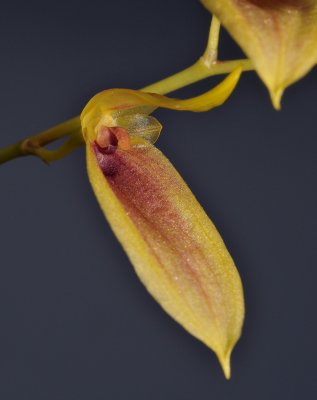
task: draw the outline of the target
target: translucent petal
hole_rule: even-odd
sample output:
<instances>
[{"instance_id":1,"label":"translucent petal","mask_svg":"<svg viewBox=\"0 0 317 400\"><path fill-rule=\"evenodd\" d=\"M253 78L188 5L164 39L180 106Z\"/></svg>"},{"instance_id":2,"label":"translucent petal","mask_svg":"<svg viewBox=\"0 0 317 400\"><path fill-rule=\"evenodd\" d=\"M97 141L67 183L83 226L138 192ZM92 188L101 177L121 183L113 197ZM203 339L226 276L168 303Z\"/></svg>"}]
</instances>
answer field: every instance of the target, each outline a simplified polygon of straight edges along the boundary
<instances>
[{"instance_id":1,"label":"translucent petal","mask_svg":"<svg viewBox=\"0 0 317 400\"><path fill-rule=\"evenodd\" d=\"M138 136L143 138L154 144L158 139L162 129L162 125L154 117L142 114L135 114L131 115L122 116L117 118L118 125L128 130L130 135L134 136Z\"/></svg>"}]
</instances>

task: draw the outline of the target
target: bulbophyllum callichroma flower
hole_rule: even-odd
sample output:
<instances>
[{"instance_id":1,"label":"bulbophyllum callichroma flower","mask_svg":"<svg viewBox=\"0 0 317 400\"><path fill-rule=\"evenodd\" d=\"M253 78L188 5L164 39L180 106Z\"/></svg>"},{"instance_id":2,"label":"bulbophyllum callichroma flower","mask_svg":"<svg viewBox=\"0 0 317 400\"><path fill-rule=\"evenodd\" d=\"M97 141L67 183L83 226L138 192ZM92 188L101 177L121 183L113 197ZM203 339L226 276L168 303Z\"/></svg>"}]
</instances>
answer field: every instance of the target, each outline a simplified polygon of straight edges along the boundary
<instances>
[{"instance_id":1,"label":"bulbophyllum callichroma flower","mask_svg":"<svg viewBox=\"0 0 317 400\"><path fill-rule=\"evenodd\" d=\"M170 316L180 323L186 330L203 342L215 352L223 368L226 377L230 378L230 356L233 348L240 336L244 315L244 302L241 281L233 261L218 232L178 173L162 153L153 144L160 134L161 124L150 115L158 106L176 110L205 111L223 103L233 91L242 70L237 69L215 88L200 96L186 100L173 99L160 95L125 89L114 89L103 91L91 99L81 114L82 131L86 144L88 174L93 189L105 216L132 263L136 272L150 293Z\"/></svg>"},{"instance_id":2,"label":"bulbophyllum callichroma flower","mask_svg":"<svg viewBox=\"0 0 317 400\"><path fill-rule=\"evenodd\" d=\"M242 70L249 71L255 69L268 88L275 108L280 108L280 100L285 88L303 76L317 63L317 0L200 0L213 15L206 51L193 65L140 91L125 89L110 89L97 94L88 103L80 115L54 127L0 150L0 164L21 156L34 155L48 163L64 157L81 145L86 145L88 175L98 201L105 216L132 263L136 272L150 293L170 316L215 352L221 364L226 377L230 378L230 355L240 335L244 318L244 302L242 285L235 265L218 232L174 167L154 145L160 134L162 126L151 114L158 107L195 112L206 111L223 103L230 95L236 85ZM186 100L171 99L163 95L211 76L230 72L229 76L212 90L200 96ZM225 27L247 55L247 59L222 61L218 59L218 47L220 23ZM62 138L66 139L59 148L52 150L44 146Z\"/></svg>"},{"instance_id":3,"label":"bulbophyllum callichroma flower","mask_svg":"<svg viewBox=\"0 0 317 400\"><path fill-rule=\"evenodd\" d=\"M220 21L251 60L257 72L268 88L275 108L280 108L280 100L285 88L305 75L317 62L317 0L201 0L205 7L218 17Z\"/></svg>"}]
</instances>

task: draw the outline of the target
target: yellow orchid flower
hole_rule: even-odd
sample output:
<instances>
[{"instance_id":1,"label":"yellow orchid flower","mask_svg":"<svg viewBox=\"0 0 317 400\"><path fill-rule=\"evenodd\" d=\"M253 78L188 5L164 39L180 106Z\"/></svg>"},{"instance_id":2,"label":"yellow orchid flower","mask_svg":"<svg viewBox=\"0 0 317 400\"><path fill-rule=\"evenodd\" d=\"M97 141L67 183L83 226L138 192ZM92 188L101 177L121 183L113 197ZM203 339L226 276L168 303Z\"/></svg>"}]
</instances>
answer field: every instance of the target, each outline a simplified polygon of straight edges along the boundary
<instances>
[{"instance_id":1,"label":"yellow orchid flower","mask_svg":"<svg viewBox=\"0 0 317 400\"><path fill-rule=\"evenodd\" d=\"M194 336L216 353L226 377L230 379L230 359L232 351L241 334L244 317L244 301L242 284L236 267L220 235L186 184L168 160L154 145L159 137L162 126L151 114L160 107L181 111L207 111L222 104L230 95L238 82L241 72L255 69L268 88L275 108L279 108L281 97L285 88L307 73L317 61L317 0L200 0L213 15L206 51L194 64L171 76L150 85L140 91L127 89L110 89L99 93L90 100L80 115L54 127L0 150L0 164L21 156L35 155L48 163L62 158L81 145L85 145L89 180L103 212L112 229L133 265L137 274L149 292L169 315ZM202 95L186 100L168 98L164 95L214 75L230 73L228 77L213 89ZM247 59L223 61L218 59L218 46L221 22L246 53ZM44 148L47 144L63 138L64 142L56 149Z\"/></svg>"},{"instance_id":2,"label":"yellow orchid flower","mask_svg":"<svg viewBox=\"0 0 317 400\"><path fill-rule=\"evenodd\" d=\"M207 9L218 17L220 21L251 60L257 72L268 88L275 108L280 108L281 97L285 88L305 75L317 63L317 0L201 0Z\"/></svg>"},{"instance_id":3,"label":"yellow orchid flower","mask_svg":"<svg viewBox=\"0 0 317 400\"><path fill-rule=\"evenodd\" d=\"M222 104L233 90L240 76L241 69L237 69L215 88L200 96L187 100L171 99L160 95L125 89L114 89L101 92L91 99L81 114L81 123L86 146L88 175L95 194L105 216L132 263L139 277L151 294L167 312L189 332L203 342L215 352L223 368L226 377L230 378L230 354L240 335L244 316L244 302L241 281L233 261L218 232L174 167L153 144L160 134L161 126L150 114L158 106L178 110L203 111Z\"/></svg>"}]
</instances>

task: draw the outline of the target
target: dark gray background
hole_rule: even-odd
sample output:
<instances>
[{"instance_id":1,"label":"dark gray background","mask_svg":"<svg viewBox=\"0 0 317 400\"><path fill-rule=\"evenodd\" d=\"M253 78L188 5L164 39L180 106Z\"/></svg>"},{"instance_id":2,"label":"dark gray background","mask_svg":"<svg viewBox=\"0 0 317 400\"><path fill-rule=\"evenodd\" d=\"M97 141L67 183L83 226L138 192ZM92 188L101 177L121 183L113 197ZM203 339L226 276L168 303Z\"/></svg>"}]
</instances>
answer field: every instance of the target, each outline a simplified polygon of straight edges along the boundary
<instances>
[{"instance_id":1,"label":"dark gray background","mask_svg":"<svg viewBox=\"0 0 317 400\"><path fill-rule=\"evenodd\" d=\"M103 217L87 180L83 148L48 167L35 158L18 159L0 167L1 197L0 338L0 398L4 400L37 400L136 399L140 400L239 399L312 399L316 390L316 237L316 122L317 70L286 91L281 112L274 111L265 88L254 73L244 74L235 93L223 107L204 114L160 111L156 114L165 127L158 145L171 160L192 189L221 232L238 266L245 287L246 303L246 319L242 337L234 351L232 360L233 374L231 381L226 382L214 355L167 316L145 291ZM0 88L1 124L0 145L3 146L78 114L90 97L102 89L113 87L139 88L180 70L195 61L204 49L209 23L209 14L194 0L157 1L152 0L47 2L2 2L0 18L0 39L1 61ZM241 56L240 50L223 31L221 41L221 56L226 59ZM175 94L183 98L210 89L219 79L210 79Z\"/></svg>"}]
</instances>

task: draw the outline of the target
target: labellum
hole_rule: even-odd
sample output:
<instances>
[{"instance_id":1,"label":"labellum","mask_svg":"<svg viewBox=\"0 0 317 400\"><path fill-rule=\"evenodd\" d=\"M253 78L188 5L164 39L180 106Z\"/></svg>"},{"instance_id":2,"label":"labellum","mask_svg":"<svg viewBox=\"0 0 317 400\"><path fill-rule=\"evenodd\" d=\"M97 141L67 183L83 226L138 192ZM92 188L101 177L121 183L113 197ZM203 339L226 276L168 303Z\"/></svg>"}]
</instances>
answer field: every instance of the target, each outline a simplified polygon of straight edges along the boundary
<instances>
[{"instance_id":1,"label":"labellum","mask_svg":"<svg viewBox=\"0 0 317 400\"><path fill-rule=\"evenodd\" d=\"M229 97L238 80L241 72L238 68L213 90L193 99L183 100L172 99L159 95L124 89L112 89L97 94L87 105L81 115L82 130L86 142L88 175L95 194L105 216L132 263L136 272L150 293L170 316L180 323L185 329L213 350L221 363L226 377L230 378L230 354L240 335L244 316L244 302L241 281L233 261L218 232L178 173L167 159L153 144L159 136L161 125L150 113L158 107L180 110L203 111L221 104Z\"/></svg>"},{"instance_id":2,"label":"labellum","mask_svg":"<svg viewBox=\"0 0 317 400\"><path fill-rule=\"evenodd\" d=\"M202 0L202 2L209 11L215 14L234 39L252 61L257 72L268 88L275 108L280 108L280 100L285 88L305 75L317 63L317 0Z\"/></svg>"}]
</instances>

